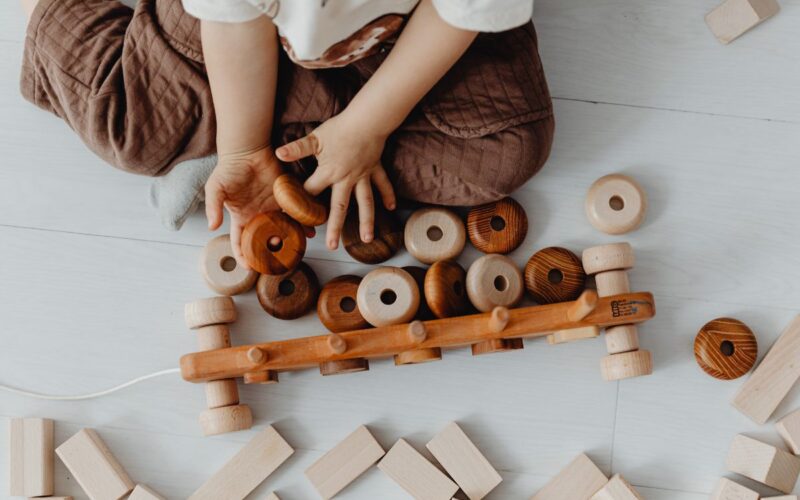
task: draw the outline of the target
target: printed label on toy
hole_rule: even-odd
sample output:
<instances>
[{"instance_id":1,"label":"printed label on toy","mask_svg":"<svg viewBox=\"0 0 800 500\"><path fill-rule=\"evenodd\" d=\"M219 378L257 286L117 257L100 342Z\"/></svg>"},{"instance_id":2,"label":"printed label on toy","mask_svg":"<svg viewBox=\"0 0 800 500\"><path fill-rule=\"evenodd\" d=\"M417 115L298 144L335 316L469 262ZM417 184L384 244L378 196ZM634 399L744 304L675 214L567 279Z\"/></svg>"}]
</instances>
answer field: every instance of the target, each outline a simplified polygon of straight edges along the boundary
<instances>
[{"instance_id":1,"label":"printed label on toy","mask_svg":"<svg viewBox=\"0 0 800 500\"><path fill-rule=\"evenodd\" d=\"M612 317L616 318L621 317L634 316L638 314L640 305L649 305L649 303L645 301L633 300L615 300L610 303L612 311Z\"/></svg>"}]
</instances>

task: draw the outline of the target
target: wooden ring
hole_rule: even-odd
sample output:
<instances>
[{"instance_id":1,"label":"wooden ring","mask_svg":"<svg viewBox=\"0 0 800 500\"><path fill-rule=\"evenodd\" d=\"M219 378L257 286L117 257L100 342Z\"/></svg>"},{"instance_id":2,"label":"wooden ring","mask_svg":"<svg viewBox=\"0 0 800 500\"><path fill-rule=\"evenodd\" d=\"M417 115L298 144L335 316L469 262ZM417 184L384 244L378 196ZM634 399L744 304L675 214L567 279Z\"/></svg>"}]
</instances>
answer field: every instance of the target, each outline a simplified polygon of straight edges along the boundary
<instances>
[{"instance_id":1,"label":"wooden ring","mask_svg":"<svg viewBox=\"0 0 800 500\"><path fill-rule=\"evenodd\" d=\"M514 262L508 257L498 254L487 254L476 260L469 268L466 275L466 288L469 299L478 311L489 312L498 306L511 307L517 305L522 298L524 287L522 275Z\"/></svg>"},{"instance_id":2,"label":"wooden ring","mask_svg":"<svg viewBox=\"0 0 800 500\"><path fill-rule=\"evenodd\" d=\"M318 279L312 268L302 261L296 268L281 275L261 275L258 280L256 290L259 302L264 310L269 314L277 318L287 320L299 318L315 306L320 290Z\"/></svg>"},{"instance_id":3,"label":"wooden ring","mask_svg":"<svg viewBox=\"0 0 800 500\"><path fill-rule=\"evenodd\" d=\"M428 305L435 316L441 318L460 316L469 312L470 306L465 284L466 278L466 271L455 261L446 260L434 263L426 273L424 285L424 292Z\"/></svg>"},{"instance_id":4,"label":"wooden ring","mask_svg":"<svg viewBox=\"0 0 800 500\"><path fill-rule=\"evenodd\" d=\"M506 197L496 202L484 204L470 209L467 216L467 230L471 243L479 250L485 253L507 254L519 247L525 239L528 229L528 218L522 206L512 198Z\"/></svg>"},{"instance_id":5,"label":"wooden ring","mask_svg":"<svg viewBox=\"0 0 800 500\"><path fill-rule=\"evenodd\" d=\"M313 227L318 226L325 223L328 217L328 211L326 205L320 202L304 189L303 185L293 176L289 174L284 174L276 178L273 184L273 194L277 203L284 212L304 226Z\"/></svg>"},{"instance_id":6,"label":"wooden ring","mask_svg":"<svg viewBox=\"0 0 800 500\"><path fill-rule=\"evenodd\" d=\"M369 324L360 311L356 300L358 288L362 278L354 275L342 275L331 280L322 287L317 303L317 313L320 320L329 331L336 333L353 330L368 328Z\"/></svg>"},{"instance_id":7,"label":"wooden ring","mask_svg":"<svg viewBox=\"0 0 800 500\"><path fill-rule=\"evenodd\" d=\"M256 215L245 227L242 234L241 248L247 262L251 268L262 274L271 275L283 274L297 266L306 251L306 237L303 227L296 221L285 214L275 211ZM274 246L271 240L276 237L281 241Z\"/></svg>"},{"instance_id":8,"label":"wooden ring","mask_svg":"<svg viewBox=\"0 0 800 500\"><path fill-rule=\"evenodd\" d=\"M608 355L601 359L601 373L604 380L611 381L643 376L652 374L653 368L652 355L650 351L642 350L628 352Z\"/></svg>"},{"instance_id":9,"label":"wooden ring","mask_svg":"<svg viewBox=\"0 0 800 500\"><path fill-rule=\"evenodd\" d=\"M381 263L394 256L403 245L403 232L402 227L395 215L377 207L375 211L373 238L372 242L366 243L361 240L359 223L358 210L349 210L342 231L342 243L347 253L354 259L360 262L373 265Z\"/></svg>"},{"instance_id":10,"label":"wooden ring","mask_svg":"<svg viewBox=\"0 0 800 500\"><path fill-rule=\"evenodd\" d=\"M705 324L700 330L695 338L694 345L694 354L697 363L703 371L715 378L723 380L732 380L740 377L746 373L754 366L758 352L757 340L751 329L741 321L731 318L717 318Z\"/></svg>"},{"instance_id":11,"label":"wooden ring","mask_svg":"<svg viewBox=\"0 0 800 500\"><path fill-rule=\"evenodd\" d=\"M585 204L586 214L591 224L597 229L608 234L624 234L637 228L644 219L647 207L647 201L645 193L641 186L633 179L627 176L619 174L612 174L603 177L594 182L587 193Z\"/></svg>"},{"instance_id":12,"label":"wooden ring","mask_svg":"<svg viewBox=\"0 0 800 500\"><path fill-rule=\"evenodd\" d=\"M191 329L196 329L211 325L234 323L237 318L236 310L234 302L230 297L222 296L202 299L186 304L184 311L185 323Z\"/></svg>"},{"instance_id":13,"label":"wooden ring","mask_svg":"<svg viewBox=\"0 0 800 500\"><path fill-rule=\"evenodd\" d=\"M396 366L427 363L433 361L437 361L442 359L442 352L441 348L422 348L414 350L402 352L394 356L394 362Z\"/></svg>"},{"instance_id":14,"label":"wooden ring","mask_svg":"<svg viewBox=\"0 0 800 500\"><path fill-rule=\"evenodd\" d=\"M235 295L251 290L259 275L256 271L246 269L238 264L233 253L229 235L225 234L211 239L204 248L200 257L200 270L209 288L222 295Z\"/></svg>"},{"instance_id":15,"label":"wooden ring","mask_svg":"<svg viewBox=\"0 0 800 500\"><path fill-rule=\"evenodd\" d=\"M369 370L369 361L365 358L354 358L352 359L334 360L321 363L319 366L320 373L324 376L337 375L365 371Z\"/></svg>"},{"instance_id":16,"label":"wooden ring","mask_svg":"<svg viewBox=\"0 0 800 500\"><path fill-rule=\"evenodd\" d=\"M431 264L437 261L456 258L463 250L466 240L466 231L463 222L459 216L449 209L429 207L418 210L411 214L406 223L404 233L406 247L409 253L421 262Z\"/></svg>"},{"instance_id":17,"label":"wooden ring","mask_svg":"<svg viewBox=\"0 0 800 500\"><path fill-rule=\"evenodd\" d=\"M400 268L388 267L382 267L372 271L363 278L358 288L357 295L357 302L361 313L368 322L375 326L385 326L409 322L414 318L419 306L420 294L415 281L409 273Z\"/></svg>"},{"instance_id":18,"label":"wooden ring","mask_svg":"<svg viewBox=\"0 0 800 500\"><path fill-rule=\"evenodd\" d=\"M585 288L586 274L579 258L569 250L561 247L548 247L537 252L530 258L525 267L525 286L538 304L548 304L574 300L578 298Z\"/></svg>"},{"instance_id":19,"label":"wooden ring","mask_svg":"<svg viewBox=\"0 0 800 500\"><path fill-rule=\"evenodd\" d=\"M630 244L626 242L617 243L597 246L588 248L583 251L582 258L583 268L587 274L592 275L607 271L632 269L635 265L635 255Z\"/></svg>"}]
</instances>

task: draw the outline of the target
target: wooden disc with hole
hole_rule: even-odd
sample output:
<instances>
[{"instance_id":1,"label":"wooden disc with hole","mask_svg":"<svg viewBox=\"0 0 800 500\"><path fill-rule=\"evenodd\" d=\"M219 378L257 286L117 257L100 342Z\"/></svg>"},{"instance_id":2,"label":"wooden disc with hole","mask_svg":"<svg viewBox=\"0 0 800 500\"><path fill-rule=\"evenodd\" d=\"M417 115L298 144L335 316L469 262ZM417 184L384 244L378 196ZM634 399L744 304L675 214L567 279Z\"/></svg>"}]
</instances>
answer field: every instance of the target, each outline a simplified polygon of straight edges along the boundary
<instances>
[{"instance_id":1,"label":"wooden disc with hole","mask_svg":"<svg viewBox=\"0 0 800 500\"><path fill-rule=\"evenodd\" d=\"M252 288L258 277L258 273L253 270L248 270L239 265L234 256L230 241L230 236L226 234L211 239L204 248L200 257L200 271L209 288L222 295L233 296L248 291Z\"/></svg>"},{"instance_id":2,"label":"wooden disc with hole","mask_svg":"<svg viewBox=\"0 0 800 500\"><path fill-rule=\"evenodd\" d=\"M318 279L312 268L302 261L295 269L280 275L261 275L258 280L256 290L259 302L264 310L269 314L280 319L289 320L301 317L315 306L320 290Z\"/></svg>"},{"instance_id":3,"label":"wooden disc with hole","mask_svg":"<svg viewBox=\"0 0 800 500\"><path fill-rule=\"evenodd\" d=\"M356 358L352 359L329 361L320 364L319 368L321 375L326 376L352 373L369 370L369 361L365 358Z\"/></svg>"},{"instance_id":4,"label":"wooden disc with hole","mask_svg":"<svg viewBox=\"0 0 800 500\"><path fill-rule=\"evenodd\" d=\"M403 232L402 227L395 215L376 206L375 211L375 220L373 230L374 239L367 244L361 240L359 224L358 210L352 208L347 214L342 231L342 243L347 253L357 261L368 264L378 264L387 260L396 254L403 245Z\"/></svg>"},{"instance_id":5,"label":"wooden disc with hole","mask_svg":"<svg viewBox=\"0 0 800 500\"><path fill-rule=\"evenodd\" d=\"M328 215L327 206L316 199L304 189L303 185L293 176L289 174L284 174L275 179L273 186L273 194L277 203L284 212L304 226L313 227L318 226L326 222Z\"/></svg>"},{"instance_id":6,"label":"wooden disc with hole","mask_svg":"<svg viewBox=\"0 0 800 500\"><path fill-rule=\"evenodd\" d=\"M401 268L407 272L414 278L420 292L420 302L415 319L423 321L434 319L436 318L428 306L427 301L424 295L424 282L427 269L419 266L405 266Z\"/></svg>"},{"instance_id":7,"label":"wooden disc with hole","mask_svg":"<svg viewBox=\"0 0 800 500\"><path fill-rule=\"evenodd\" d=\"M428 305L435 316L441 318L460 316L470 312L470 304L466 289L466 272L457 262L448 260L434 263L427 271L424 284L424 292Z\"/></svg>"},{"instance_id":8,"label":"wooden disc with hole","mask_svg":"<svg viewBox=\"0 0 800 500\"><path fill-rule=\"evenodd\" d=\"M236 310L234 302L230 297L222 296L202 299L186 304L184 311L185 323L191 329L196 329L211 325L234 323L237 318Z\"/></svg>"},{"instance_id":9,"label":"wooden disc with hole","mask_svg":"<svg viewBox=\"0 0 800 500\"><path fill-rule=\"evenodd\" d=\"M394 267L381 267L370 272L364 277L359 285L357 293L357 301L360 312L369 323L375 326L385 326L405 323L411 321L417 313L420 299L420 292L413 277L407 272L402 269Z\"/></svg>"},{"instance_id":10,"label":"wooden disc with hole","mask_svg":"<svg viewBox=\"0 0 800 500\"><path fill-rule=\"evenodd\" d=\"M507 254L519 247L526 237L528 229L528 218L522 206L511 198L507 197L498 201L474 207L468 212L467 221L467 229L470 241L477 249L485 253Z\"/></svg>"},{"instance_id":11,"label":"wooden disc with hole","mask_svg":"<svg viewBox=\"0 0 800 500\"><path fill-rule=\"evenodd\" d=\"M471 346L472 356L494 353L503 352L512 350L516 350L524 348L523 338L514 338L512 339L492 339L476 343Z\"/></svg>"},{"instance_id":12,"label":"wooden disc with hole","mask_svg":"<svg viewBox=\"0 0 800 500\"><path fill-rule=\"evenodd\" d=\"M394 356L394 362L396 366L426 363L433 361L437 361L442 359L442 352L441 348L422 348L400 353Z\"/></svg>"},{"instance_id":13,"label":"wooden disc with hole","mask_svg":"<svg viewBox=\"0 0 800 500\"><path fill-rule=\"evenodd\" d=\"M200 415L199 419L202 431L204 436L209 436L250 429L253 422L251 410L249 406L242 404L235 405L204 410Z\"/></svg>"},{"instance_id":14,"label":"wooden disc with hole","mask_svg":"<svg viewBox=\"0 0 800 500\"><path fill-rule=\"evenodd\" d=\"M298 265L306 251L306 237L303 227L296 221L285 214L277 211L266 213L258 214L245 226L242 235L241 246L244 257L251 268L262 274L271 275L277 275L285 273ZM276 237L280 240L276 246L270 241Z\"/></svg>"},{"instance_id":15,"label":"wooden disc with hole","mask_svg":"<svg viewBox=\"0 0 800 500\"><path fill-rule=\"evenodd\" d=\"M454 259L462 252L466 241L466 233L463 221L456 213L448 209L428 207L414 211L406 222L404 234L406 248L411 255L421 262L429 264L442 260Z\"/></svg>"},{"instance_id":16,"label":"wooden disc with hole","mask_svg":"<svg viewBox=\"0 0 800 500\"><path fill-rule=\"evenodd\" d=\"M317 302L317 313L320 320L328 330L335 333L368 328L369 324L360 311L356 300L358 288L362 278L354 275L342 275L331 280L322 287Z\"/></svg>"},{"instance_id":17,"label":"wooden disc with hole","mask_svg":"<svg viewBox=\"0 0 800 500\"><path fill-rule=\"evenodd\" d=\"M549 247L536 252L526 264L524 274L525 286L538 304L548 304L574 300L578 298L585 288L586 274L579 258L569 250L561 247Z\"/></svg>"},{"instance_id":18,"label":"wooden disc with hole","mask_svg":"<svg viewBox=\"0 0 800 500\"><path fill-rule=\"evenodd\" d=\"M488 312L499 306L511 308L518 304L522 297L524 290L522 274L513 261L504 255L496 254L487 254L476 260L469 268L466 275L466 286L468 297L475 308L482 312Z\"/></svg>"},{"instance_id":19,"label":"wooden disc with hole","mask_svg":"<svg viewBox=\"0 0 800 500\"><path fill-rule=\"evenodd\" d=\"M635 264L635 255L630 244L626 242L617 243L597 246L588 248L583 251L582 258L583 267L587 274L592 275L602 272L617 270L625 270L633 268Z\"/></svg>"},{"instance_id":20,"label":"wooden disc with hole","mask_svg":"<svg viewBox=\"0 0 800 500\"><path fill-rule=\"evenodd\" d=\"M587 193L585 204L586 215L592 225L597 229L608 234L624 234L637 228L644 219L647 207L647 201L645 193L641 186L633 179L627 176L619 174L612 174L603 177L594 182Z\"/></svg>"},{"instance_id":21,"label":"wooden disc with hole","mask_svg":"<svg viewBox=\"0 0 800 500\"><path fill-rule=\"evenodd\" d=\"M732 380L740 377L746 373L754 366L758 352L757 340L751 329L741 321L731 318L717 318L707 323L701 328L694 341L694 353L696 361L703 371L715 378L725 380Z\"/></svg>"},{"instance_id":22,"label":"wooden disc with hole","mask_svg":"<svg viewBox=\"0 0 800 500\"><path fill-rule=\"evenodd\" d=\"M650 351L642 350L638 350L629 352L609 355L601 359L601 373L604 380L611 381L643 376L652 374L653 368L652 355Z\"/></svg>"}]
</instances>

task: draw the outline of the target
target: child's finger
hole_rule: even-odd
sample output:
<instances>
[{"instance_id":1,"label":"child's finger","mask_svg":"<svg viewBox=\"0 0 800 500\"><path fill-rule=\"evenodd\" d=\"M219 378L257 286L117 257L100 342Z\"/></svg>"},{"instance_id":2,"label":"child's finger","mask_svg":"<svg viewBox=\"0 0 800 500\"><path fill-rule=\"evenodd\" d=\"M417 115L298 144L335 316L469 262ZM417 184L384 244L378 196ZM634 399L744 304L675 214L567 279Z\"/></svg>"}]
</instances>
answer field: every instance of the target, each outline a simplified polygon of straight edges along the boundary
<instances>
[{"instance_id":1,"label":"child's finger","mask_svg":"<svg viewBox=\"0 0 800 500\"><path fill-rule=\"evenodd\" d=\"M368 243L373 240L374 226L374 200L372 192L372 187L369 178L365 177L358 181L355 188L355 193L356 201L358 206L360 234L361 239L364 243Z\"/></svg>"},{"instance_id":2,"label":"child's finger","mask_svg":"<svg viewBox=\"0 0 800 500\"><path fill-rule=\"evenodd\" d=\"M241 236L244 226L237 217L232 217L230 232L230 240L234 256L239 266L249 270L250 268L241 250Z\"/></svg>"},{"instance_id":3,"label":"child's finger","mask_svg":"<svg viewBox=\"0 0 800 500\"><path fill-rule=\"evenodd\" d=\"M326 171L322 169L318 166L312 175L304 182L304 189L313 196L317 196L328 187L332 184L332 183L328 177Z\"/></svg>"},{"instance_id":4,"label":"child's finger","mask_svg":"<svg viewBox=\"0 0 800 500\"><path fill-rule=\"evenodd\" d=\"M327 231L326 242L329 249L334 251L338 246L341 232L344 222L352 189L351 186L344 183L340 183L333 186L331 198L331 208L329 218L327 224Z\"/></svg>"},{"instance_id":5,"label":"child's finger","mask_svg":"<svg viewBox=\"0 0 800 500\"><path fill-rule=\"evenodd\" d=\"M396 196L392 185L385 171L381 165L379 165L373 172L371 177L374 184L381 196L384 206L389 210L394 210L396 206Z\"/></svg>"},{"instance_id":6,"label":"child's finger","mask_svg":"<svg viewBox=\"0 0 800 500\"><path fill-rule=\"evenodd\" d=\"M317 154L318 148L318 141L315 135L313 133L289 143L278 148L275 153L279 160L286 162L292 162L310 156Z\"/></svg>"},{"instance_id":7,"label":"child's finger","mask_svg":"<svg viewBox=\"0 0 800 500\"><path fill-rule=\"evenodd\" d=\"M209 230L215 230L219 228L223 220L223 214L224 192L221 185L212 178L205 184L205 208L208 225Z\"/></svg>"}]
</instances>

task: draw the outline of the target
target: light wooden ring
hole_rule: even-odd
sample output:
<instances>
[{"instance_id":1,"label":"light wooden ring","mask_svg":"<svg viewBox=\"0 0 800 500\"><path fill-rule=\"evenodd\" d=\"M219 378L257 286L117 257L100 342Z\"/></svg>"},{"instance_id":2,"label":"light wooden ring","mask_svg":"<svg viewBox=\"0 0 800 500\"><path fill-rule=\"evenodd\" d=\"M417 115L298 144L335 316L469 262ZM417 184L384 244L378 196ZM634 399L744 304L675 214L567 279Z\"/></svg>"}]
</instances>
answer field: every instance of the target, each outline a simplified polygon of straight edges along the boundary
<instances>
[{"instance_id":1,"label":"light wooden ring","mask_svg":"<svg viewBox=\"0 0 800 500\"><path fill-rule=\"evenodd\" d=\"M466 275L466 288L468 296L475 308L482 312L488 312L498 306L511 307L517 305L522 298L524 287L521 273L514 261L504 255L496 254L488 254L477 259L469 268Z\"/></svg>"},{"instance_id":2,"label":"light wooden ring","mask_svg":"<svg viewBox=\"0 0 800 500\"><path fill-rule=\"evenodd\" d=\"M408 219L405 226L404 235L405 244L408 252L421 262L431 264L437 261L456 258L463 250L466 240L466 232L464 224L460 217L450 210L442 208L434 208L430 207L415 211Z\"/></svg>"},{"instance_id":3,"label":"light wooden ring","mask_svg":"<svg viewBox=\"0 0 800 500\"><path fill-rule=\"evenodd\" d=\"M273 194L277 203L284 212L304 226L312 227L321 225L326 222L328 215L327 206L320 202L304 189L303 185L293 176L289 174L283 174L276 178L273 184Z\"/></svg>"},{"instance_id":4,"label":"light wooden ring","mask_svg":"<svg viewBox=\"0 0 800 500\"><path fill-rule=\"evenodd\" d=\"M259 274L253 270L246 269L238 264L233 253L230 241L230 235L224 234L211 239L204 248L200 257L200 270L209 288L220 294L230 296L239 294L251 290Z\"/></svg>"},{"instance_id":5,"label":"light wooden ring","mask_svg":"<svg viewBox=\"0 0 800 500\"><path fill-rule=\"evenodd\" d=\"M306 238L304 230L298 222L281 212L273 212L258 214L246 225L243 231L241 244L242 252L250 267L262 274L271 275L283 274L297 266L306 251ZM275 237L280 238L280 243L276 246L272 245L271 240Z\"/></svg>"},{"instance_id":6,"label":"light wooden ring","mask_svg":"<svg viewBox=\"0 0 800 500\"><path fill-rule=\"evenodd\" d=\"M402 269L393 267L382 267L372 271L365 276L359 285L357 293L357 303L363 317L371 324L375 326L386 326L408 322L413 319L419 307L420 293L413 277L407 272Z\"/></svg>"},{"instance_id":7,"label":"light wooden ring","mask_svg":"<svg viewBox=\"0 0 800 500\"><path fill-rule=\"evenodd\" d=\"M647 207L647 200L644 190L635 180L627 176L619 174L612 174L603 177L594 182L586 195L585 208L586 214L591 224L597 229L608 234L624 234L637 228L644 219Z\"/></svg>"}]
</instances>

